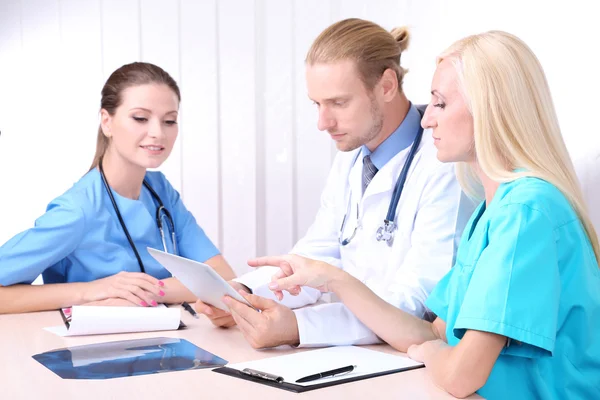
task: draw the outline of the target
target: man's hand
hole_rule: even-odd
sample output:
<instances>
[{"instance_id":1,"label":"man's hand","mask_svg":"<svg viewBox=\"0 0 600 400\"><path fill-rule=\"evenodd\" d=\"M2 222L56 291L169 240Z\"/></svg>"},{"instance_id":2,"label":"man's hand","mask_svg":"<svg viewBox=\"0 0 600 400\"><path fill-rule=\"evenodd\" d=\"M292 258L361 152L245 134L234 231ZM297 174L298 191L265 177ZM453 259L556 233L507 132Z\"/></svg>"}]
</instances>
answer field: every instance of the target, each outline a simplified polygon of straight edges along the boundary
<instances>
[{"instance_id":1,"label":"man's hand","mask_svg":"<svg viewBox=\"0 0 600 400\"><path fill-rule=\"evenodd\" d=\"M280 345L299 345L299 335L296 317L292 310L274 301L250 294L240 289L239 292L248 302L261 311L261 313L236 300L228 296L224 296L223 300L229 307L232 315L239 328L250 345L255 349L279 346Z\"/></svg>"},{"instance_id":2,"label":"man's hand","mask_svg":"<svg viewBox=\"0 0 600 400\"><path fill-rule=\"evenodd\" d=\"M218 327L227 328L234 326L236 322L230 313L217 308L205 303L200 300L196 300L195 307L196 311L200 314L204 314L213 324ZM238 282L232 281L227 282L237 291L242 291L246 292L246 287Z\"/></svg>"}]
</instances>

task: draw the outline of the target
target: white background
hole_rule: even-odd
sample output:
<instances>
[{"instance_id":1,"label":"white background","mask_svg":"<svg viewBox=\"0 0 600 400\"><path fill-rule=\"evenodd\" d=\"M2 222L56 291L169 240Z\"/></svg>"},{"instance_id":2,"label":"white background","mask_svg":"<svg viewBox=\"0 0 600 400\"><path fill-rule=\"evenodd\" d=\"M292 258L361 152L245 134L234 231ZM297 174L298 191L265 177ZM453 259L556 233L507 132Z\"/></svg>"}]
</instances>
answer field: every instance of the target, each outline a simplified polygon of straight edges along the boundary
<instances>
[{"instance_id":1,"label":"white background","mask_svg":"<svg viewBox=\"0 0 600 400\"><path fill-rule=\"evenodd\" d=\"M248 256L287 252L312 222L335 150L327 134L316 130L316 111L306 96L303 59L312 41L328 24L348 16L373 20L388 29L406 24L412 29L412 42L401 63L410 70L405 80L405 91L414 103L426 103L436 55L461 36L491 29L504 29L519 36L529 44L545 66L564 136L575 160L600 148L598 123L600 86L597 69L600 38L595 1L574 0L567 2L511 0L495 1L457 0L93 0L0 0L0 231L0 244L32 225L50 200L64 192L87 171L94 155L101 87L110 73L122 64L138 60L153 62L166 69L179 82L183 96L179 138L168 162L161 168L183 196L185 203L239 274L245 270Z\"/></svg>"}]
</instances>

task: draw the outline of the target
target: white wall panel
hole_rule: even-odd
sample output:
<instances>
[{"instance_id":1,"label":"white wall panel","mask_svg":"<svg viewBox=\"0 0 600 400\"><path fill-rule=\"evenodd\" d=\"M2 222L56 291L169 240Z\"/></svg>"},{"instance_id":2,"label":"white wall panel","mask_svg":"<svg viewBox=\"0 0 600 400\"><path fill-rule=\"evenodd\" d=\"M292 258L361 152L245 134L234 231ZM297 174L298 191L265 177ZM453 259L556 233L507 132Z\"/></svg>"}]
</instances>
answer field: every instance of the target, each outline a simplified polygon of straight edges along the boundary
<instances>
[{"instance_id":1,"label":"white wall panel","mask_svg":"<svg viewBox=\"0 0 600 400\"><path fill-rule=\"evenodd\" d=\"M61 109L60 113L64 122L60 130L52 133L54 137L62 136L69 138L69 149L77 149L77 151L67 151L63 141L59 141L69 160L56 166L61 168L52 172L58 176L69 177L69 185L73 184L88 171L95 153L96 137L99 123L100 91L104 81L102 68L100 1L60 0L60 47L57 55L60 65L57 77L60 83Z\"/></svg>"},{"instance_id":2,"label":"white wall panel","mask_svg":"<svg viewBox=\"0 0 600 400\"><path fill-rule=\"evenodd\" d=\"M296 238L303 236L313 220L319 206L319 197L325 183L332 159L331 138L326 132L320 132L317 128L317 113L316 106L308 99L305 80L304 61L311 44L321 31L331 24L331 16L330 1L316 0L308 0L304 1L296 0L294 4L294 29L293 33L294 41L295 89L294 98L296 109L294 125L295 129L295 186L296 212L295 216Z\"/></svg>"},{"instance_id":3,"label":"white wall panel","mask_svg":"<svg viewBox=\"0 0 600 400\"><path fill-rule=\"evenodd\" d=\"M47 204L55 197L65 191L72 184L72 180L64 172L69 165L67 160L69 153L64 145L67 138L62 135L63 128L70 125L68 109L60 107L64 104L60 67L60 14L58 1L28 0L21 2L22 63L18 71L21 75L20 84L13 93L21 95L20 116L14 131L6 134L17 136L9 149L12 166L1 173L5 174L15 172L11 195L7 197L8 207L3 206L4 213L19 218L13 227L18 231L32 226L34 219L43 213ZM14 235L16 230L8 234Z\"/></svg>"},{"instance_id":4,"label":"white wall panel","mask_svg":"<svg viewBox=\"0 0 600 400\"><path fill-rule=\"evenodd\" d=\"M101 16L102 24L101 28L102 42L102 63L104 80L108 79L111 73L122 65L135 61L139 61L141 57L140 36L140 7L139 0L101 0Z\"/></svg>"},{"instance_id":5,"label":"white wall panel","mask_svg":"<svg viewBox=\"0 0 600 400\"><path fill-rule=\"evenodd\" d=\"M182 147L182 174L183 198L187 207L210 238L218 247L222 248L221 222L222 224L220 151L218 86L219 82L217 51L217 11L216 0L201 1L189 0L181 0L181 69L180 86L182 93L182 100L180 118L180 143Z\"/></svg>"},{"instance_id":6,"label":"white wall panel","mask_svg":"<svg viewBox=\"0 0 600 400\"><path fill-rule=\"evenodd\" d=\"M0 132L0 186L13 193L23 191L24 195L33 195L33 188L23 188L23 178L32 176L15 172L23 165L22 157L17 157L16 149L21 153L27 150L27 142L22 127L27 114L30 110L26 109L27 96L22 89L26 82L26 76L22 73L23 63L23 51L21 29L21 5L19 0L13 0L0 2L0 88ZM31 225L31 218L43 211L43 206L38 202L23 199L23 195L3 195L0 199L0 216L3 222L0 228L0 243L4 242L17 232Z\"/></svg>"},{"instance_id":7,"label":"white wall panel","mask_svg":"<svg viewBox=\"0 0 600 400\"><path fill-rule=\"evenodd\" d=\"M179 55L180 36L179 1L165 0L140 0L140 21L141 31L140 35L141 47L141 60L158 65L171 75L175 81L179 81L180 70ZM181 138L178 138L167 161L159 168L169 180L176 190L181 191Z\"/></svg>"},{"instance_id":8,"label":"white wall panel","mask_svg":"<svg viewBox=\"0 0 600 400\"><path fill-rule=\"evenodd\" d=\"M256 253L257 212L256 195L256 146L256 109L255 74L256 57L255 50L255 10L253 1L243 0L222 0L218 3L218 24L219 92L221 153L223 221L223 237L222 250L236 271L246 270L246 260Z\"/></svg>"},{"instance_id":9,"label":"white wall panel","mask_svg":"<svg viewBox=\"0 0 600 400\"><path fill-rule=\"evenodd\" d=\"M266 0L263 10L265 16L262 40L264 41L264 68L265 73L264 88L259 106L264 111L264 138L265 142L264 159L265 184L264 189L264 205L265 216L264 225L266 241L264 248L257 251L268 254L280 254L289 252L295 241L295 231L294 218L296 207L294 199L294 118L295 106L294 91L295 73L302 74L302 66L294 65L294 39L292 34L293 18L293 4L291 0Z\"/></svg>"}]
</instances>

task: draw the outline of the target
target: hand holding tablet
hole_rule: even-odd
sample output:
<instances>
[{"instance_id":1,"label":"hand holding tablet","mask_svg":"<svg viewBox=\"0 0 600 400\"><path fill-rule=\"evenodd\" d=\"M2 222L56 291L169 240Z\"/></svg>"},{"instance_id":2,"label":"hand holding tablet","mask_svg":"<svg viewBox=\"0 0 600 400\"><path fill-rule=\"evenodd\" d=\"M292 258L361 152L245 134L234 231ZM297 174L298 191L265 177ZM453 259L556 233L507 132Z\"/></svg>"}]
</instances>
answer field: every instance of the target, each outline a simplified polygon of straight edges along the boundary
<instances>
[{"instance_id":1,"label":"hand holding tablet","mask_svg":"<svg viewBox=\"0 0 600 400\"><path fill-rule=\"evenodd\" d=\"M221 300L223 296L227 295L253 308L235 289L207 264L188 259L162 251L148 247L147 249L150 255L154 258L200 300L224 311L229 312L229 308Z\"/></svg>"}]
</instances>

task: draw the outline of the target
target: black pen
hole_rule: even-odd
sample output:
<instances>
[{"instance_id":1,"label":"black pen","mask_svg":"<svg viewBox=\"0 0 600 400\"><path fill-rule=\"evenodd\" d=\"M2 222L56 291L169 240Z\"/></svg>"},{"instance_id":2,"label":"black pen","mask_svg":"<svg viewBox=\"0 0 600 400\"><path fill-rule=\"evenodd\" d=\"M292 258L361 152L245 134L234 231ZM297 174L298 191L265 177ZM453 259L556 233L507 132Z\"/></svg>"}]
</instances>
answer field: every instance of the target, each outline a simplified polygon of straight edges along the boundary
<instances>
[{"instance_id":1,"label":"black pen","mask_svg":"<svg viewBox=\"0 0 600 400\"><path fill-rule=\"evenodd\" d=\"M186 302L183 302L182 305L182 307L190 313L193 317L197 319L199 318L197 314L193 308Z\"/></svg>"},{"instance_id":2,"label":"black pen","mask_svg":"<svg viewBox=\"0 0 600 400\"><path fill-rule=\"evenodd\" d=\"M296 380L296 383L303 383L312 381L327 377L331 377L342 374L348 373L354 370L357 366L351 365L344 367L335 369L311 375Z\"/></svg>"}]
</instances>

